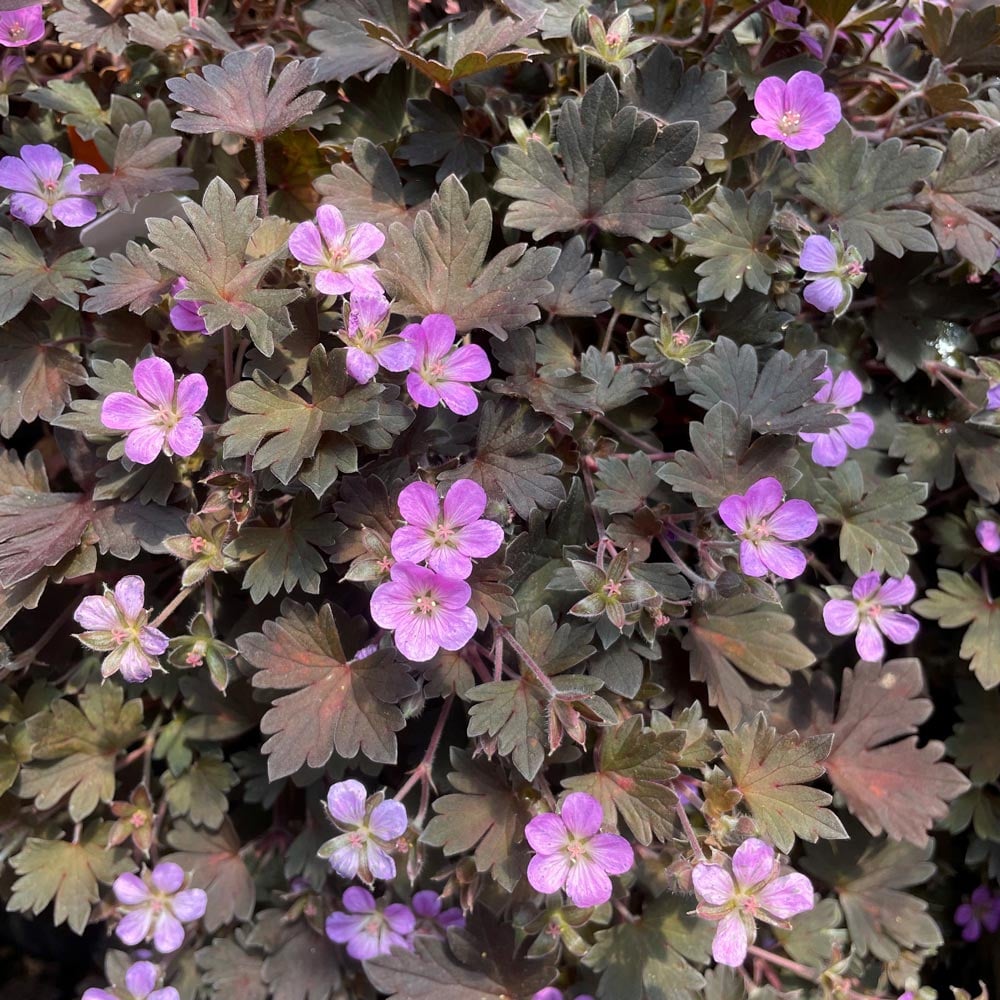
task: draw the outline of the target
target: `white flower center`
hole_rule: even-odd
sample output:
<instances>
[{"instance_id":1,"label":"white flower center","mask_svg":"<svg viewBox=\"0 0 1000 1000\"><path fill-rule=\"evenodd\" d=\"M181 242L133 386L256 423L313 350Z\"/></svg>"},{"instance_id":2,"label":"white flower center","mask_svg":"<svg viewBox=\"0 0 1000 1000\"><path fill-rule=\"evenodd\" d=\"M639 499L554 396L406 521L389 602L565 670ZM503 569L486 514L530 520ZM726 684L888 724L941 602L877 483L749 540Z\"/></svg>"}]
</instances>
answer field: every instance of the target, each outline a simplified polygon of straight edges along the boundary
<instances>
[{"instance_id":1,"label":"white flower center","mask_svg":"<svg viewBox=\"0 0 1000 1000\"><path fill-rule=\"evenodd\" d=\"M801 113L787 110L778 120L778 129L785 135L793 135L800 131L801 125Z\"/></svg>"}]
</instances>

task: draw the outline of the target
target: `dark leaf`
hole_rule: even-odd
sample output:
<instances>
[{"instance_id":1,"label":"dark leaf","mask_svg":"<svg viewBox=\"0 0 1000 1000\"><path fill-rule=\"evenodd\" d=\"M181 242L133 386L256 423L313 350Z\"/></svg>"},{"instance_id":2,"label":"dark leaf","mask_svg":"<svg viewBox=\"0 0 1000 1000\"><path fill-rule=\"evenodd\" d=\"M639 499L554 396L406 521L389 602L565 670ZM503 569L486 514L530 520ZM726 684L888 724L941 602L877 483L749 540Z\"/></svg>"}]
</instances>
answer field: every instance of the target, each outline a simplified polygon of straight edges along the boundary
<instances>
[{"instance_id":1,"label":"dark leaf","mask_svg":"<svg viewBox=\"0 0 1000 1000\"><path fill-rule=\"evenodd\" d=\"M593 255L587 252L584 238L578 234L562 245L559 258L548 278L553 287L553 291L542 296L538 304L551 315L568 317L573 316L592 317L611 309L610 298L620 283L614 278L606 277L600 269L591 267Z\"/></svg>"},{"instance_id":2,"label":"dark leaf","mask_svg":"<svg viewBox=\"0 0 1000 1000\"><path fill-rule=\"evenodd\" d=\"M360 23L364 21L391 29L395 34L406 37L409 19L406 0L320 0L310 5L303 15L304 21L313 28L308 37L309 45L321 53L317 61L316 81L342 80L363 73L367 79L388 71L399 57L394 49L368 34Z\"/></svg>"},{"instance_id":3,"label":"dark leaf","mask_svg":"<svg viewBox=\"0 0 1000 1000\"><path fill-rule=\"evenodd\" d=\"M98 314L105 314L127 306L131 312L141 315L158 304L170 288L174 280L172 275L164 275L149 249L133 241L128 241L124 254L114 253L108 258L100 258L91 264L92 275L100 284L89 289L84 310Z\"/></svg>"},{"instance_id":4,"label":"dark leaf","mask_svg":"<svg viewBox=\"0 0 1000 1000\"><path fill-rule=\"evenodd\" d=\"M248 942L267 951L263 967L263 979L269 988L268 1000L320 1000L337 995L342 985L341 962L339 951L326 936L313 929L305 918L295 918L281 910L269 909L258 914Z\"/></svg>"},{"instance_id":5,"label":"dark leaf","mask_svg":"<svg viewBox=\"0 0 1000 1000\"><path fill-rule=\"evenodd\" d=\"M660 480L657 474L657 468L645 453L637 451L629 456L627 463L618 458L597 458L597 477L601 487L595 493L595 503L610 513L632 513L645 505L647 498L660 488Z\"/></svg>"},{"instance_id":6,"label":"dark leaf","mask_svg":"<svg viewBox=\"0 0 1000 1000\"><path fill-rule=\"evenodd\" d=\"M49 14L48 18L56 28L61 42L75 43L82 47L96 46L118 56L124 51L128 41L125 24L92 0L62 0L62 9Z\"/></svg>"},{"instance_id":7,"label":"dark leaf","mask_svg":"<svg viewBox=\"0 0 1000 1000\"><path fill-rule=\"evenodd\" d=\"M238 930L235 939L216 937L209 946L201 948L196 954L197 964L211 992L211 1000L230 1000L235 997L241 1000L270 1000L271 995L263 979L263 958L247 952L240 943L243 939Z\"/></svg>"},{"instance_id":8,"label":"dark leaf","mask_svg":"<svg viewBox=\"0 0 1000 1000\"><path fill-rule=\"evenodd\" d=\"M413 165L440 164L435 175L436 182L440 184L452 173L461 178L470 173L482 173L485 155L489 148L488 144L467 130L461 108L453 98L440 90L432 90L428 99L410 100L407 105L407 114L413 130L396 152Z\"/></svg>"},{"instance_id":9,"label":"dark leaf","mask_svg":"<svg viewBox=\"0 0 1000 1000\"><path fill-rule=\"evenodd\" d=\"M970 779L977 785L984 785L994 781L1000 776L1000 728L995 724L1000 715L1000 692L995 690L985 693L973 683L963 683L960 688L962 697L957 709L961 721L956 723L952 735L947 742L947 748L958 767L968 770Z\"/></svg>"}]
</instances>

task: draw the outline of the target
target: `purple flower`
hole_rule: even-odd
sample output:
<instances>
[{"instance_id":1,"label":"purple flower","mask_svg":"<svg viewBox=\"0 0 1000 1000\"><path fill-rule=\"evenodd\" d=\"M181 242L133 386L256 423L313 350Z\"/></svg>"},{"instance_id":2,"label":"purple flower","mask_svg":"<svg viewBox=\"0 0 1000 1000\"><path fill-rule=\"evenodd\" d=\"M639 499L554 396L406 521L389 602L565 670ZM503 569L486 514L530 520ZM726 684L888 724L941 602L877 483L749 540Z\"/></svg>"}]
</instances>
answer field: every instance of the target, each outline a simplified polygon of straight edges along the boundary
<instances>
[{"instance_id":1,"label":"purple flower","mask_svg":"<svg viewBox=\"0 0 1000 1000\"><path fill-rule=\"evenodd\" d=\"M89 988L83 995L82 1000L179 1000L179 994L174 987L156 988L159 977L159 969L153 963L146 961L139 961L130 966L125 975L124 993L120 987L113 990L97 988Z\"/></svg>"},{"instance_id":2,"label":"purple flower","mask_svg":"<svg viewBox=\"0 0 1000 1000\"><path fill-rule=\"evenodd\" d=\"M977 539L984 550L990 553L997 553L1000 549L1000 526L995 521L987 520L982 520L976 525L975 532Z\"/></svg>"},{"instance_id":3,"label":"purple flower","mask_svg":"<svg viewBox=\"0 0 1000 1000\"><path fill-rule=\"evenodd\" d=\"M365 384L373 379L380 365L387 370L395 372L407 371L413 363L415 350L398 336L387 336L385 332L390 312L390 304L381 291L374 293L361 291L351 294L347 332L339 334L348 346L346 362L347 371L360 383Z\"/></svg>"},{"instance_id":4,"label":"purple flower","mask_svg":"<svg viewBox=\"0 0 1000 1000\"><path fill-rule=\"evenodd\" d=\"M912 640L918 632L919 623L913 616L891 609L900 607L912 601L916 592L915 584L909 576L880 583L880 575L876 572L870 572L857 579L851 591L852 599L836 599L827 602L823 609L824 622L832 635L847 635L856 631L856 647L859 655L865 661L880 661L885 653L883 635L896 644L904 644ZM830 588L831 592L846 593L843 588Z\"/></svg>"},{"instance_id":5,"label":"purple flower","mask_svg":"<svg viewBox=\"0 0 1000 1000\"><path fill-rule=\"evenodd\" d=\"M177 330L187 332L207 333L206 324L199 310L202 303L197 301L181 300L176 300L168 313L171 323ZM171 288L171 295L175 296L188 287L188 280L180 276L173 284Z\"/></svg>"},{"instance_id":6,"label":"purple flower","mask_svg":"<svg viewBox=\"0 0 1000 1000\"><path fill-rule=\"evenodd\" d=\"M575 792L568 795L562 803L559 814L547 813L533 818L525 827L525 836L536 855L529 864L527 871L528 881L538 892L551 893L564 889L573 904L580 907L598 906L611 898L612 885L609 875L619 875L629 870L634 862L633 848L623 836L599 832L603 819L602 807L595 798L585 793Z\"/></svg>"},{"instance_id":7,"label":"purple flower","mask_svg":"<svg viewBox=\"0 0 1000 1000\"><path fill-rule=\"evenodd\" d=\"M435 891L423 890L415 894L411 902L412 909L416 918L415 934L443 938L449 927L462 927L466 924L461 909L457 907L443 909L441 897Z\"/></svg>"},{"instance_id":8,"label":"purple flower","mask_svg":"<svg viewBox=\"0 0 1000 1000\"><path fill-rule=\"evenodd\" d=\"M441 647L452 652L463 648L477 631L477 615L468 607L472 590L465 581L450 578L410 562L396 562L390 570L391 580L379 585L372 595L370 608L373 619L380 627L395 630L395 642L400 652L413 662L423 662L432 658Z\"/></svg>"},{"instance_id":9,"label":"purple flower","mask_svg":"<svg viewBox=\"0 0 1000 1000\"><path fill-rule=\"evenodd\" d=\"M174 373L168 362L160 358L153 357L138 361L132 373L138 395L124 392L112 392L102 403L101 422L110 429L128 431L124 452L131 461L144 465L152 463L162 452L186 457L194 453L203 438L203 425L195 415L205 402L208 389L206 379L201 374L188 374L175 383Z\"/></svg>"},{"instance_id":10,"label":"purple flower","mask_svg":"<svg viewBox=\"0 0 1000 1000\"><path fill-rule=\"evenodd\" d=\"M137 683L147 680L158 665L157 657L166 651L169 640L161 631L148 625L148 614L144 607L145 583L140 576L130 575L119 580L113 592L105 588L104 596L90 596L83 598L73 615L75 621L87 630L76 637L88 648L108 653L101 665L102 676L108 677L120 671L126 681Z\"/></svg>"},{"instance_id":11,"label":"purple flower","mask_svg":"<svg viewBox=\"0 0 1000 1000\"><path fill-rule=\"evenodd\" d=\"M360 782L351 779L335 783L328 791L327 805L331 819L343 833L322 845L318 852L320 857L328 858L334 871L346 878L360 877L369 886L375 878L390 879L396 875L396 865L390 854L396 840L404 834L408 825L406 810L402 803L392 800L384 800L381 794L373 796L370 802L366 790Z\"/></svg>"},{"instance_id":12,"label":"purple flower","mask_svg":"<svg viewBox=\"0 0 1000 1000\"><path fill-rule=\"evenodd\" d=\"M990 385L987 392L986 409L990 411L1000 409L1000 383Z\"/></svg>"},{"instance_id":13,"label":"purple flower","mask_svg":"<svg viewBox=\"0 0 1000 1000\"><path fill-rule=\"evenodd\" d=\"M387 954L394 948L413 950L409 938L415 927L414 913L404 904L377 905L371 893L362 887L354 886L345 891L342 898L342 904L347 912L335 911L328 916L325 926L327 936L334 942L347 945L347 953L355 959L364 960Z\"/></svg>"},{"instance_id":14,"label":"purple flower","mask_svg":"<svg viewBox=\"0 0 1000 1000\"><path fill-rule=\"evenodd\" d=\"M531 1000L564 1000L564 996L561 990L555 987L550 986L542 989L533 994ZM578 994L575 1000L595 1000L591 995Z\"/></svg>"},{"instance_id":15,"label":"purple flower","mask_svg":"<svg viewBox=\"0 0 1000 1000\"><path fill-rule=\"evenodd\" d=\"M815 463L824 467L838 467L847 457L849 448L858 449L866 446L874 432L874 421L867 414L850 410L863 396L861 381L850 371L841 372L834 381L832 372L828 367L818 378L823 384L814 397L815 402L832 404L835 408L834 412L844 415L848 422L825 432L799 432L799 438L808 443L812 443L811 456Z\"/></svg>"},{"instance_id":16,"label":"purple flower","mask_svg":"<svg viewBox=\"0 0 1000 1000\"><path fill-rule=\"evenodd\" d=\"M309 221L298 224L290 235L288 243L290 252L301 263L315 270L315 286L318 292L329 295L346 295L353 292L362 292L374 295L381 294L382 289L375 277L376 266L367 260L384 245L385 236L373 224L363 223L348 229L342 214L336 207L322 204L317 211L316 222Z\"/></svg>"},{"instance_id":17,"label":"purple flower","mask_svg":"<svg viewBox=\"0 0 1000 1000\"><path fill-rule=\"evenodd\" d=\"M754 97L754 105L759 116L750 123L755 133L780 142L794 150L806 150L818 148L824 143L826 134L833 130L842 118L840 104L835 95L826 93L821 76L807 71L798 71L787 82L776 76L767 77L758 85Z\"/></svg>"},{"instance_id":18,"label":"purple flower","mask_svg":"<svg viewBox=\"0 0 1000 1000\"><path fill-rule=\"evenodd\" d=\"M774 21L776 29L796 32L799 36L799 40L808 51L817 58L822 58L823 48L818 39L809 34L799 22L800 8L775 0L768 5L768 12Z\"/></svg>"},{"instance_id":19,"label":"purple flower","mask_svg":"<svg viewBox=\"0 0 1000 1000\"><path fill-rule=\"evenodd\" d=\"M839 236L835 232L832 239L821 235L811 235L805 240L800 256L800 266L807 272L804 279L808 282L803 293L804 299L822 312L833 312L838 318L846 311L852 300L854 289L862 284L865 279L863 260L858 250L853 247L845 248Z\"/></svg>"},{"instance_id":20,"label":"purple flower","mask_svg":"<svg viewBox=\"0 0 1000 1000\"><path fill-rule=\"evenodd\" d=\"M396 560L417 563L426 562L431 569L448 577L464 580L472 573L472 559L490 556L498 550L504 538L503 528L493 521L482 519L488 499L483 487L471 480L458 480L450 487L442 503L434 487L424 482L411 483L401 491L398 501L400 511L407 524L394 532L391 541L391 553Z\"/></svg>"},{"instance_id":21,"label":"purple flower","mask_svg":"<svg viewBox=\"0 0 1000 1000\"><path fill-rule=\"evenodd\" d=\"M98 173L95 167L86 164L76 165L65 162L57 149L47 144L21 146L20 156L4 156L0 161L0 186L14 192L10 199L10 212L13 217L30 226L38 223L43 216L71 227L80 227L92 221L97 215L96 206L82 193L81 176Z\"/></svg>"},{"instance_id":22,"label":"purple flower","mask_svg":"<svg viewBox=\"0 0 1000 1000\"><path fill-rule=\"evenodd\" d=\"M713 956L716 962L738 968L745 960L749 944L756 938L756 918L778 926L788 926L786 922L792 916L812 909L814 905L813 887L806 876L796 873L781 876L773 847L758 839L752 837L739 846L731 860L732 875L723 865L704 863L696 865L692 873L693 886L699 901L697 912L703 918L719 922L713 942Z\"/></svg>"},{"instance_id":23,"label":"purple flower","mask_svg":"<svg viewBox=\"0 0 1000 1000\"><path fill-rule=\"evenodd\" d=\"M45 24L42 5L39 4L0 14L0 45L11 47L21 47L26 46L42 38L45 32Z\"/></svg>"},{"instance_id":24,"label":"purple flower","mask_svg":"<svg viewBox=\"0 0 1000 1000\"><path fill-rule=\"evenodd\" d=\"M421 406L432 407L442 403L454 413L465 416L475 412L478 404L476 395L468 383L484 380L491 375L491 367L485 351L477 345L455 346L456 328L452 318L444 314L433 314L424 318L420 324L410 324L401 331L401 337L413 346L415 355L407 381L407 388L413 400Z\"/></svg>"},{"instance_id":25,"label":"purple flower","mask_svg":"<svg viewBox=\"0 0 1000 1000\"><path fill-rule=\"evenodd\" d=\"M987 885L979 885L972 893L969 901L962 903L956 910L954 918L956 924L962 928L962 938L968 942L974 942L979 939L984 928L991 934L996 933L1000 925L1000 896L993 893Z\"/></svg>"},{"instance_id":26,"label":"purple flower","mask_svg":"<svg viewBox=\"0 0 1000 1000\"><path fill-rule=\"evenodd\" d=\"M815 511L808 502L801 500L783 502L784 494L780 483L771 476L758 481L742 495L733 495L724 499L719 506L719 514L724 523L740 538L740 563L743 574L760 578L769 571L785 579L792 579L802 574L806 566L806 557L797 549L786 543L807 538L816 530L818 519Z\"/></svg>"},{"instance_id":27,"label":"purple flower","mask_svg":"<svg viewBox=\"0 0 1000 1000\"><path fill-rule=\"evenodd\" d=\"M202 889L183 889L185 874L178 864L162 862L151 870L143 873L143 877L128 873L119 876L112 885L114 893L126 914L116 927L116 934L123 943L132 947L152 937L155 948L162 953L170 953L180 948L185 936L183 924L200 919L206 911L207 895Z\"/></svg>"}]
</instances>

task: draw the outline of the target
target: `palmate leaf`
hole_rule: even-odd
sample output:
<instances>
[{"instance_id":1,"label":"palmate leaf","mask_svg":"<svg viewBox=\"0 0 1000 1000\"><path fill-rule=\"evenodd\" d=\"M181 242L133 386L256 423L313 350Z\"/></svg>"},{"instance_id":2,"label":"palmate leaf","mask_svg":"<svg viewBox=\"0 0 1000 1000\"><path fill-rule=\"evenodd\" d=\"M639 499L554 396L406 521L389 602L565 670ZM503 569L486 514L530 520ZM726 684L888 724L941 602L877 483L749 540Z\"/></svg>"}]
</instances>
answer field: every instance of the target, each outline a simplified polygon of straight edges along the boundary
<instances>
[{"instance_id":1,"label":"palmate leaf","mask_svg":"<svg viewBox=\"0 0 1000 1000\"><path fill-rule=\"evenodd\" d=\"M560 459L551 454L532 453L543 440L549 425L547 420L527 408L506 400L496 402L488 401L482 406L475 448L475 457L454 470L442 473L438 478L441 483L470 478L478 482L492 499L508 501L520 517L527 518L535 509L552 510L566 497L565 489L557 476L563 466Z\"/></svg>"},{"instance_id":2,"label":"palmate leaf","mask_svg":"<svg viewBox=\"0 0 1000 1000\"><path fill-rule=\"evenodd\" d=\"M90 248L68 251L51 261L47 260L30 230L15 222L12 231L0 228L0 324L4 324L19 314L33 297L40 301L54 299L76 309L79 303L79 293L84 290L84 282L91 277L91 266L88 262L94 253Z\"/></svg>"},{"instance_id":3,"label":"palmate leaf","mask_svg":"<svg viewBox=\"0 0 1000 1000\"><path fill-rule=\"evenodd\" d=\"M267 357L273 353L275 340L292 330L287 305L302 294L297 289L263 289L259 287L267 272L287 256L286 247L258 259L248 259L248 244L262 223L257 217L257 200L255 196L237 199L229 184L216 177L208 186L201 206L191 203L185 206L188 223L178 218L147 220L149 238L156 248L151 253L155 261L187 279L188 287L177 297L198 302L208 333L230 325L236 330L247 329L256 347Z\"/></svg>"},{"instance_id":4,"label":"palmate leaf","mask_svg":"<svg viewBox=\"0 0 1000 1000\"><path fill-rule=\"evenodd\" d=\"M595 494L595 503L610 513L633 513L645 505L648 498L661 486L656 467L645 453L637 451L628 457L627 463L618 458L597 458L597 477L600 487Z\"/></svg>"},{"instance_id":5,"label":"palmate leaf","mask_svg":"<svg viewBox=\"0 0 1000 1000\"><path fill-rule=\"evenodd\" d=\"M39 418L49 422L61 414L71 397L70 387L84 384L88 377L78 357L45 336L44 330L19 322L7 324L0 342L0 435L8 439L22 423L30 423Z\"/></svg>"},{"instance_id":6,"label":"palmate leaf","mask_svg":"<svg viewBox=\"0 0 1000 1000\"><path fill-rule=\"evenodd\" d=\"M317 60L316 81L342 81L361 73L369 80L376 75L387 72L398 59L397 51L369 33L362 26L362 21L386 27L402 38L407 34L409 18L406 0L317 0L304 11L303 20L313 28L308 37L309 45L321 53Z\"/></svg>"},{"instance_id":7,"label":"palmate leaf","mask_svg":"<svg viewBox=\"0 0 1000 1000\"><path fill-rule=\"evenodd\" d=\"M461 107L454 98L440 90L432 90L428 99L412 99L405 104L412 131L396 152L413 166L439 163L434 179L440 184L452 173L461 178L471 173L482 173L485 153L489 150L488 144L474 134L467 128Z\"/></svg>"},{"instance_id":8,"label":"palmate leaf","mask_svg":"<svg viewBox=\"0 0 1000 1000\"><path fill-rule=\"evenodd\" d=\"M229 806L227 792L239 782L236 773L230 764L223 760L221 751L205 751L179 777L167 772L163 777L164 797L172 817L188 817L193 824L212 830L218 829L224 821Z\"/></svg>"},{"instance_id":9,"label":"palmate leaf","mask_svg":"<svg viewBox=\"0 0 1000 1000\"><path fill-rule=\"evenodd\" d=\"M935 239L925 228L931 218L923 212L897 207L915 200L914 187L929 176L942 158L939 151L927 146L911 145L905 147L899 138L890 138L872 149L864 136L854 137L850 126L843 122L826 138L822 146L809 154L809 160L797 166L805 181L800 186L801 192L828 215L830 223L838 227L846 245L856 247L866 260L874 257L875 245L900 258L905 250L933 252L938 248Z\"/></svg>"},{"instance_id":10,"label":"palmate leaf","mask_svg":"<svg viewBox=\"0 0 1000 1000\"><path fill-rule=\"evenodd\" d=\"M524 242L507 247L487 262L486 258L493 228L493 212L486 198L470 203L470 196L457 177L447 177L439 192L432 197L428 208L418 211L412 229L400 223L390 224L387 242L380 252L378 277L389 295L395 298L395 310L403 315L418 318L434 313L445 313L451 316L460 332L481 328L504 340L510 330L526 326L541 318L536 302L554 287L546 279L558 260L558 250L552 247L530 248Z\"/></svg>"},{"instance_id":11,"label":"palmate leaf","mask_svg":"<svg viewBox=\"0 0 1000 1000\"><path fill-rule=\"evenodd\" d=\"M657 122L628 104L623 107L612 79L605 75L590 87L581 99L568 99L561 108L556 135L563 164L560 168L550 150L541 142L530 142L526 151L515 144L502 146L493 153L501 172L494 188L514 199L505 218L506 225L531 232L536 241L556 232L581 229L590 224L605 232L647 241L691 220L679 194L699 180L698 171L685 165L694 152L699 130L695 122L682 122L659 129Z\"/></svg>"},{"instance_id":12,"label":"palmate leaf","mask_svg":"<svg viewBox=\"0 0 1000 1000\"><path fill-rule=\"evenodd\" d=\"M108 12L93 0L62 0L62 9L49 14L49 19L58 31L60 41L64 43L74 43L82 47L96 46L117 56L122 54L128 42L126 27L122 20Z\"/></svg>"},{"instance_id":13,"label":"palmate leaf","mask_svg":"<svg viewBox=\"0 0 1000 1000\"><path fill-rule=\"evenodd\" d=\"M733 732L716 732L723 749L722 762L731 774L734 786L742 795L742 801L754 818L760 836L783 852L790 852L797 837L814 843L818 838L840 839L848 836L836 814L826 807L833 801L828 793L805 785L825 774L822 762L829 756L834 737L828 735L800 738L796 732L780 734L768 724L762 712L756 719Z\"/></svg>"},{"instance_id":14,"label":"palmate leaf","mask_svg":"<svg viewBox=\"0 0 1000 1000\"><path fill-rule=\"evenodd\" d=\"M1000 682L1000 603L987 596L979 585L970 578L945 568L938 571L938 588L928 589L924 597L914 603L913 610L924 618L937 621L942 628L958 628L968 626L963 636L959 655L968 662L971 669L982 686L987 689L995 688Z\"/></svg>"},{"instance_id":15,"label":"palmate leaf","mask_svg":"<svg viewBox=\"0 0 1000 1000\"><path fill-rule=\"evenodd\" d=\"M242 1000L270 1000L271 994L263 978L263 956L249 953L240 943L244 940L241 932L237 931L233 939L216 937L209 946L201 948L196 954L198 968L210 990L211 1000L226 1000L233 997Z\"/></svg>"},{"instance_id":16,"label":"palmate leaf","mask_svg":"<svg viewBox=\"0 0 1000 1000\"><path fill-rule=\"evenodd\" d=\"M296 917L279 909L268 909L257 914L254 926L248 938L248 943L263 950L267 956L263 965L263 981L268 985L267 1000L316 1000L336 996L342 987L341 954L335 945L323 934L316 931L305 916ZM221 1000L229 1000L234 994L226 994Z\"/></svg>"},{"instance_id":17,"label":"palmate leaf","mask_svg":"<svg viewBox=\"0 0 1000 1000\"><path fill-rule=\"evenodd\" d=\"M996 723L1000 715L1000 693L995 689L985 693L973 683L961 683L960 688L962 697L957 709L961 721L955 724L952 736L947 740L947 748L958 767L968 770L970 779L977 785L984 785L994 781L1000 776L1000 728Z\"/></svg>"},{"instance_id":18,"label":"palmate leaf","mask_svg":"<svg viewBox=\"0 0 1000 1000\"><path fill-rule=\"evenodd\" d=\"M889 456L905 458L900 471L910 478L933 484L940 490L948 490L955 482L955 466L956 458L969 485L988 503L997 503L1000 499L1000 437L967 424L952 422L945 424L932 424L900 425L890 447Z\"/></svg>"},{"instance_id":19,"label":"palmate leaf","mask_svg":"<svg viewBox=\"0 0 1000 1000\"><path fill-rule=\"evenodd\" d=\"M684 379L692 391L691 401L707 411L723 400L733 407L740 418L749 418L756 434L797 434L801 432L823 432L844 423L844 417L833 413L832 405L816 403L813 398L822 384L816 381L827 365L826 351L803 350L794 357L785 351L774 352L758 373L758 351L748 343L740 346L727 337L717 337L712 351L693 359L684 369Z\"/></svg>"},{"instance_id":20,"label":"palmate leaf","mask_svg":"<svg viewBox=\"0 0 1000 1000\"><path fill-rule=\"evenodd\" d=\"M63 123L76 129L80 136L85 139L93 139L96 134L106 128L109 120L109 111L105 110L87 82L52 79L43 87L32 89L23 95L24 99L44 108L53 110L61 114Z\"/></svg>"},{"instance_id":21,"label":"palmate leaf","mask_svg":"<svg viewBox=\"0 0 1000 1000\"><path fill-rule=\"evenodd\" d=\"M635 716L621 724L603 731L596 754L595 772L564 779L562 785L574 791L587 792L601 802L606 823L615 827L620 817L640 843L648 846L654 837L661 841L668 839L673 828L677 798L668 783L680 774L675 762L686 741L682 731L655 732L644 728L641 716Z\"/></svg>"},{"instance_id":22,"label":"palmate leaf","mask_svg":"<svg viewBox=\"0 0 1000 1000\"><path fill-rule=\"evenodd\" d=\"M17 876L6 904L10 911L39 915L50 903L54 903L53 922L56 926L66 923L75 934L83 934L89 920L93 906L99 899L99 884L110 885L118 875L133 868L133 863L123 848L108 848L107 843L110 823L90 823L77 842L29 837L20 851L11 859L10 864Z\"/></svg>"},{"instance_id":23,"label":"palmate leaf","mask_svg":"<svg viewBox=\"0 0 1000 1000\"><path fill-rule=\"evenodd\" d=\"M567 317L576 316L593 317L611 309L610 298L620 284L619 280L605 276L604 272L592 266L593 254L586 252L586 244L582 236L577 234L562 245L557 263L547 277L554 289L540 298L539 304L549 315Z\"/></svg>"},{"instance_id":24,"label":"palmate leaf","mask_svg":"<svg viewBox=\"0 0 1000 1000\"><path fill-rule=\"evenodd\" d=\"M285 600L278 620L265 622L262 633L245 633L236 644L243 657L255 668L253 687L294 693L278 696L261 722L262 733L271 736L264 745L271 780L294 773L304 766L322 767L335 751L340 757L350 759L360 751L371 761L394 764L397 750L395 733L404 727L404 719L396 704L417 691L417 685L396 660L392 649L381 650L355 661L344 651L334 610L327 603L319 611Z\"/></svg>"},{"instance_id":25,"label":"palmate leaf","mask_svg":"<svg viewBox=\"0 0 1000 1000\"><path fill-rule=\"evenodd\" d=\"M702 302L723 297L731 302L744 287L766 294L770 291L771 276L778 268L778 262L767 251L769 240L768 234L773 212L773 197L769 191L754 192L749 200L744 192L719 186L705 213L694 216L691 222L674 230L676 236L687 243L686 253L706 259L696 267L696 273L703 276L698 286L697 297Z\"/></svg>"},{"instance_id":26,"label":"palmate leaf","mask_svg":"<svg viewBox=\"0 0 1000 1000\"><path fill-rule=\"evenodd\" d=\"M100 283L88 290L83 309L89 312L104 314L127 306L131 312L141 315L159 303L170 288L174 280L173 275L163 273L148 247L129 240L125 248L125 254L112 253L110 257L97 259L91 265L93 277Z\"/></svg>"},{"instance_id":27,"label":"palmate leaf","mask_svg":"<svg viewBox=\"0 0 1000 1000\"><path fill-rule=\"evenodd\" d=\"M204 65L202 78L193 73L185 77L175 77L166 81L170 97L177 103L194 109L179 111L172 128L185 133L206 134L227 131L259 142L288 128L317 108L325 96L319 89L300 93L313 83L316 67L314 60L293 60L286 64L271 88L275 51L271 46L263 46L257 50L233 52L224 57L220 66Z\"/></svg>"}]
</instances>

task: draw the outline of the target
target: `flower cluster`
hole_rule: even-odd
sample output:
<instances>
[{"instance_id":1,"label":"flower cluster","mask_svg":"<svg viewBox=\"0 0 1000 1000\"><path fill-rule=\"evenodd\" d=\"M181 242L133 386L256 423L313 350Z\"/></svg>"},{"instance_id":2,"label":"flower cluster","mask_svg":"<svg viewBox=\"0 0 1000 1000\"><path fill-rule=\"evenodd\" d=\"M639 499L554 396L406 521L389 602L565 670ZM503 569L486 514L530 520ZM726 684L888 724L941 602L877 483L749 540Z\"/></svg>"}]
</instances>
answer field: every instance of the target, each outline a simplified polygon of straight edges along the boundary
<instances>
[{"instance_id":1,"label":"flower cluster","mask_svg":"<svg viewBox=\"0 0 1000 1000\"><path fill-rule=\"evenodd\" d=\"M459 480L450 487L442 503L434 487L422 482L410 484L401 491L397 504L407 524L395 530L391 542L392 557L397 560L390 570L391 580L380 585L371 597L371 614L377 625L394 631L397 648L409 659L419 663L431 659L440 649L461 650L477 631L477 618L469 604L473 593L466 580L473 568L472 560L493 555L501 546L504 535L501 526L482 517L488 501L485 491L473 480Z\"/></svg>"},{"instance_id":2,"label":"flower cluster","mask_svg":"<svg viewBox=\"0 0 1000 1000\"><path fill-rule=\"evenodd\" d=\"M180 866L171 862L161 862L141 877L128 873L118 876L111 888L125 914L116 927L116 934L123 943L132 946L151 939L156 949L165 954L178 950L184 942L185 934L183 924L199 920L206 913L207 897L203 889L185 888L186 874Z\"/></svg>"}]
</instances>

